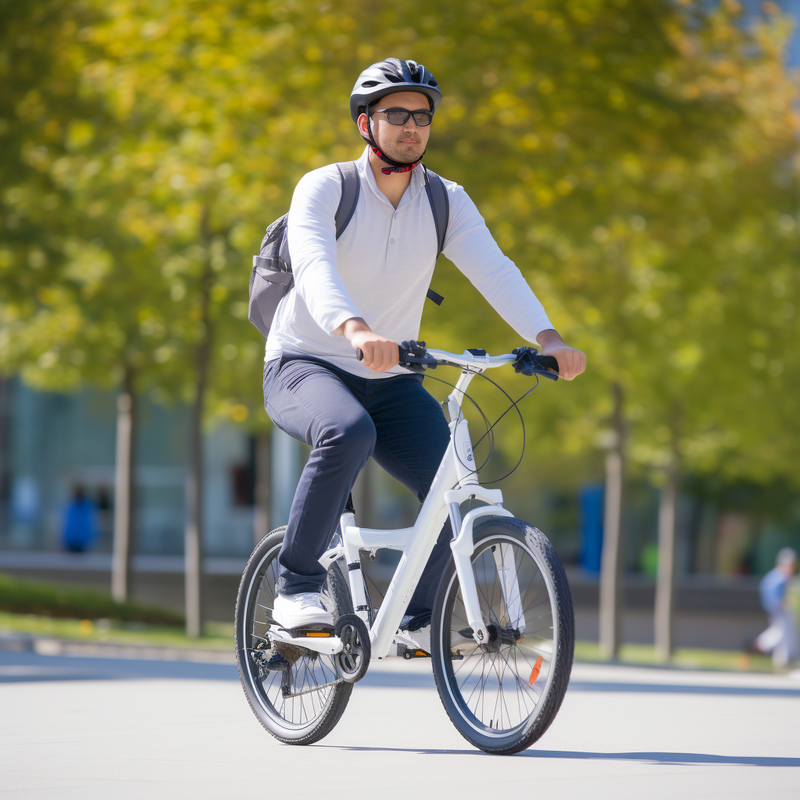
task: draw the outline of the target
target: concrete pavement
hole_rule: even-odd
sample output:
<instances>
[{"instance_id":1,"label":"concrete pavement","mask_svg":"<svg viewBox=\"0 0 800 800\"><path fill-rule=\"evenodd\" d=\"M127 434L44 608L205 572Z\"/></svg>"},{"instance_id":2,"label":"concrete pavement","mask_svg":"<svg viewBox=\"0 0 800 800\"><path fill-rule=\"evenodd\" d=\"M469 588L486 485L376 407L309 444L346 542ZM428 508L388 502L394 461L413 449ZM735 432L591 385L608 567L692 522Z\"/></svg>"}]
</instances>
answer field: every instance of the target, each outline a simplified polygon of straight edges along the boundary
<instances>
[{"instance_id":1,"label":"concrete pavement","mask_svg":"<svg viewBox=\"0 0 800 800\"><path fill-rule=\"evenodd\" d=\"M589 665L576 665L567 698L553 726L533 748L515 757L488 756L472 748L451 725L439 701L427 661L377 663L357 688L339 725L323 742L310 747L281 746L264 731L249 710L233 665L44 655L33 652L0 652L0 798L126 799L130 798L327 797L494 797L613 798L800 798L800 680L796 677Z\"/></svg>"}]
</instances>

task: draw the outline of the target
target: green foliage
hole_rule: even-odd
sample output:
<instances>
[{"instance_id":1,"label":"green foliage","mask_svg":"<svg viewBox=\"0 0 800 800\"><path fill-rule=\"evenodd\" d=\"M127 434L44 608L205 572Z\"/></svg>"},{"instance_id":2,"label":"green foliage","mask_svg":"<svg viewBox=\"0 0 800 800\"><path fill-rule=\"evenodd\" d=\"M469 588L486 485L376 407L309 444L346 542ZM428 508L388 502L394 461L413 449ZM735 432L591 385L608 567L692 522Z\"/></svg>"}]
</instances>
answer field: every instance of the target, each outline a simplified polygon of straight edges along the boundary
<instances>
[{"instance_id":1,"label":"green foliage","mask_svg":"<svg viewBox=\"0 0 800 800\"><path fill-rule=\"evenodd\" d=\"M62 618L85 619L89 620L104 619L164 625L183 625L183 616L179 613L130 602L120 603L113 600L110 595L90 590L70 588L42 582L17 579L0 573L0 611L18 614L30 614Z\"/></svg>"},{"instance_id":2,"label":"green foliage","mask_svg":"<svg viewBox=\"0 0 800 800\"><path fill-rule=\"evenodd\" d=\"M263 340L245 318L249 262L266 224L287 209L295 182L308 169L358 156L361 144L349 116L346 99L361 68L388 55L415 58L430 67L445 89L426 162L470 191L504 251L519 265L567 341L587 351L590 369L575 383L542 386L534 396L538 460L557 452L588 457L604 441L612 380L624 386L635 460L643 469L660 468L677 445L688 468L767 482L777 475L800 481L797 436L789 436L798 386L798 153L797 83L781 64L788 22L772 9L757 25L744 26L737 3L727 1L706 12L697 4L650 0L530 0L433 0L412 17L403 8L356 0L328 3L140 0L46 2L2 6L3 144L0 267L0 370L19 370L36 385L65 389L83 382L116 383L126 367L161 399L188 400L198 382L194 354L200 341L211 341L208 416L264 427L260 381ZM433 286L447 297L442 309L426 309L422 336L440 348L479 346L505 353L519 340L452 265L441 259ZM514 398L531 385L517 376L501 380ZM506 407L476 388L492 419ZM516 451L516 432L497 431L503 450Z\"/></svg>"}]
</instances>

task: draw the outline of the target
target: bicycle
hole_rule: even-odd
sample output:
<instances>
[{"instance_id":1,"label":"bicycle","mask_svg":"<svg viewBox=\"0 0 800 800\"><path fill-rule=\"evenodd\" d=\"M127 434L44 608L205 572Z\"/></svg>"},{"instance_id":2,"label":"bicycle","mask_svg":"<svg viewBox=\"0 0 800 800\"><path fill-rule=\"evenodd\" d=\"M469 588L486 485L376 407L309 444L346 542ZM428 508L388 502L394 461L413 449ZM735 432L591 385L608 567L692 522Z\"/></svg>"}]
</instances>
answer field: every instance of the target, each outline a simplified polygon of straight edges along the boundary
<instances>
[{"instance_id":1,"label":"bicycle","mask_svg":"<svg viewBox=\"0 0 800 800\"><path fill-rule=\"evenodd\" d=\"M256 547L246 565L238 591L235 616L236 656L241 682L251 708L264 727L281 742L308 745L325 737L341 718L356 682L366 674L371 658L424 656L399 628L405 610L447 517L454 533L452 557L441 578L432 613L431 655L437 692L450 719L463 737L486 753L511 754L527 748L543 735L557 714L569 682L574 650L574 615L570 591L562 565L546 536L505 509L501 490L487 488L478 483L472 444L462 406L470 381L481 372L517 361L516 354L491 356L478 349L458 355L414 344L401 350L401 364L417 371L444 365L460 367L462 373L447 401L452 438L413 527L385 531L356 526L353 506L349 502L329 548L320 560L328 572L325 590L334 605L335 628L286 631L272 619L279 552L286 527L271 532ZM372 608L361 565L361 551L373 554L383 547L403 552L379 609ZM532 353L533 373L557 379L556 359ZM485 503L462 516L461 506L470 499Z\"/></svg>"}]
</instances>

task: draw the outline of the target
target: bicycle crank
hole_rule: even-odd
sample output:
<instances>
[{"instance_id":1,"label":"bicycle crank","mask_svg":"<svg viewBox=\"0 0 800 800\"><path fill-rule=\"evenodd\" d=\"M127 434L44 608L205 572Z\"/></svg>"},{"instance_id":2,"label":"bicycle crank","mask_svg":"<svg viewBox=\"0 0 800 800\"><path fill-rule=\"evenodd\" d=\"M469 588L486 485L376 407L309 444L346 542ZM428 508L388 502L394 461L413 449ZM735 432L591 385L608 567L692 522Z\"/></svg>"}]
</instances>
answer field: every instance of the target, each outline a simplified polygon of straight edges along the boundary
<instances>
[{"instance_id":1,"label":"bicycle crank","mask_svg":"<svg viewBox=\"0 0 800 800\"><path fill-rule=\"evenodd\" d=\"M277 627L269 629L268 635L276 651L293 664L306 650L318 654L333 656L342 651L343 647L340 637L329 627L325 628L319 627L304 629L293 629L289 630Z\"/></svg>"},{"instance_id":2,"label":"bicycle crank","mask_svg":"<svg viewBox=\"0 0 800 800\"><path fill-rule=\"evenodd\" d=\"M335 628L335 634L340 639L342 646L341 651L335 655L335 662L343 680L349 683L355 683L362 679L366 673L368 668L371 654L371 645L368 631L365 624L361 618L354 614L345 614L338 619Z\"/></svg>"}]
</instances>

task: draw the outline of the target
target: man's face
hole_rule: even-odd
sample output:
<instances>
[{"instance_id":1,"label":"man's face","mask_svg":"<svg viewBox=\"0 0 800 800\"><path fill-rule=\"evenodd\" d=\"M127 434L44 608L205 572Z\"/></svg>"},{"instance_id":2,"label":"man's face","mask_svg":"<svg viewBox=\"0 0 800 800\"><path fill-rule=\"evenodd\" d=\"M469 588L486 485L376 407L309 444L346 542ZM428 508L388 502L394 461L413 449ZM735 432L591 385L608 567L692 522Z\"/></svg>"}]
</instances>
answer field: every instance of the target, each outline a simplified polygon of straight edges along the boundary
<instances>
[{"instance_id":1,"label":"man's face","mask_svg":"<svg viewBox=\"0 0 800 800\"><path fill-rule=\"evenodd\" d=\"M418 92L401 92L388 95L375 102L371 125L373 136L380 149L393 160L404 163L409 163L419 160L426 148L430 133L430 126L418 126L411 115L403 125L393 125L388 122L384 113L379 113L378 109L401 108L411 111L430 111L430 104L426 95ZM362 114L358 119L359 130L366 136L366 115Z\"/></svg>"}]
</instances>

